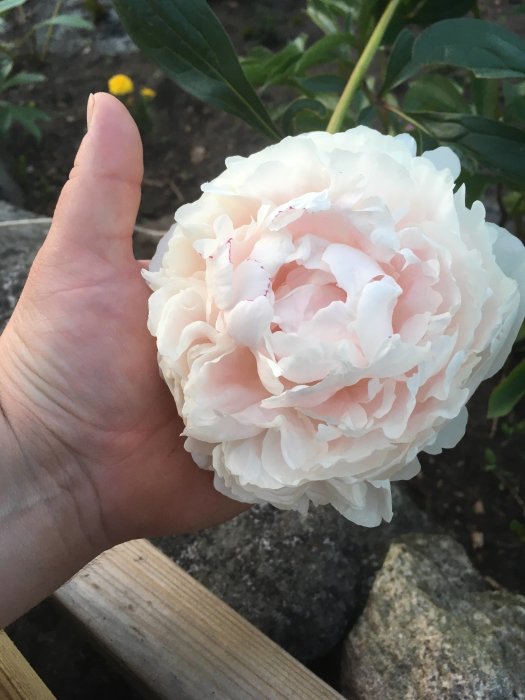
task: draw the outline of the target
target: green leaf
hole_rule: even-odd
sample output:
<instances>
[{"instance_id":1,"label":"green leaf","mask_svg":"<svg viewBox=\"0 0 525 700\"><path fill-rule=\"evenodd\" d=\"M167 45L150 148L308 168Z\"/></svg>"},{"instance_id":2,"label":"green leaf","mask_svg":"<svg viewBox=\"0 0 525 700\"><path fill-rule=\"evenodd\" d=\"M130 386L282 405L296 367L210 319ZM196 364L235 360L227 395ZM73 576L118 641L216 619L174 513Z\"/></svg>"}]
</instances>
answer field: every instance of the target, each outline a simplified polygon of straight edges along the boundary
<instances>
[{"instance_id":1,"label":"green leaf","mask_svg":"<svg viewBox=\"0 0 525 700\"><path fill-rule=\"evenodd\" d=\"M41 138L41 132L37 124L38 121L50 121L50 117L43 111L35 107L28 105L15 105L5 102L0 102L0 131L5 134L13 124L17 122L22 126L38 140Z\"/></svg>"},{"instance_id":2,"label":"green leaf","mask_svg":"<svg viewBox=\"0 0 525 700\"><path fill-rule=\"evenodd\" d=\"M381 92L383 94L403 82L416 72L419 68L411 66L412 51L415 39L414 34L404 27L398 35L393 46L388 63Z\"/></svg>"},{"instance_id":3,"label":"green leaf","mask_svg":"<svg viewBox=\"0 0 525 700\"><path fill-rule=\"evenodd\" d=\"M512 370L508 376L504 378L492 392L490 396L487 414L489 418L496 418L508 414L525 394L525 358Z\"/></svg>"},{"instance_id":4,"label":"green leaf","mask_svg":"<svg viewBox=\"0 0 525 700\"><path fill-rule=\"evenodd\" d=\"M411 62L420 67L430 65L446 65L470 69L477 77L490 78L525 77L525 41L501 26L478 19L468 18L442 20L428 28L415 40Z\"/></svg>"},{"instance_id":5,"label":"green leaf","mask_svg":"<svg viewBox=\"0 0 525 700\"><path fill-rule=\"evenodd\" d=\"M349 7L350 3L343 0L307 0L306 13L313 23L317 25L326 35L339 33L340 29L340 25L349 15Z\"/></svg>"},{"instance_id":6,"label":"green leaf","mask_svg":"<svg viewBox=\"0 0 525 700\"><path fill-rule=\"evenodd\" d=\"M239 59L243 71L246 77L252 86L258 87L264 84L266 76L265 71L266 64L274 55L270 50L262 46L256 46L251 49L247 55Z\"/></svg>"},{"instance_id":7,"label":"green leaf","mask_svg":"<svg viewBox=\"0 0 525 700\"><path fill-rule=\"evenodd\" d=\"M492 118L497 116L499 97L499 81L488 79L477 78L472 76L472 95L476 112L480 115Z\"/></svg>"},{"instance_id":8,"label":"green leaf","mask_svg":"<svg viewBox=\"0 0 525 700\"><path fill-rule=\"evenodd\" d=\"M12 106L8 103L2 102L0 100L0 136L4 137L9 130L12 124L12 117L10 107Z\"/></svg>"},{"instance_id":9,"label":"green leaf","mask_svg":"<svg viewBox=\"0 0 525 700\"><path fill-rule=\"evenodd\" d=\"M516 84L506 81L503 85L503 93L505 102L504 113L504 120L510 122L525 123L525 82L523 82Z\"/></svg>"},{"instance_id":10,"label":"green leaf","mask_svg":"<svg viewBox=\"0 0 525 700\"><path fill-rule=\"evenodd\" d=\"M474 115L430 112L412 112L408 115L426 131L439 142L455 147L472 156L481 163L496 171L521 188L525 185L525 132L502 122Z\"/></svg>"},{"instance_id":11,"label":"green leaf","mask_svg":"<svg viewBox=\"0 0 525 700\"><path fill-rule=\"evenodd\" d=\"M141 50L161 67L163 71L183 88L201 100L235 115L273 139L280 137L268 113L244 74L230 40L219 21L205 0L115 0L114 4L126 30Z\"/></svg>"},{"instance_id":12,"label":"green leaf","mask_svg":"<svg viewBox=\"0 0 525 700\"><path fill-rule=\"evenodd\" d=\"M375 124L376 120L377 112L377 107L374 105L366 105L359 113L357 119L357 123L360 125L368 126L373 128Z\"/></svg>"},{"instance_id":13,"label":"green leaf","mask_svg":"<svg viewBox=\"0 0 525 700\"><path fill-rule=\"evenodd\" d=\"M429 25L448 18L453 18L460 17L466 14L474 8L476 4L476 0L408 0L404 6L403 17L405 21L425 26Z\"/></svg>"},{"instance_id":14,"label":"green leaf","mask_svg":"<svg viewBox=\"0 0 525 700\"><path fill-rule=\"evenodd\" d=\"M12 9L23 5L28 0L0 0L0 15Z\"/></svg>"},{"instance_id":15,"label":"green leaf","mask_svg":"<svg viewBox=\"0 0 525 700\"><path fill-rule=\"evenodd\" d=\"M1 85L1 89L5 91L6 90L11 88L20 86L25 85L32 84L46 80L46 78L43 74L37 73L20 72L8 79Z\"/></svg>"},{"instance_id":16,"label":"green leaf","mask_svg":"<svg viewBox=\"0 0 525 700\"><path fill-rule=\"evenodd\" d=\"M521 214L525 214L525 193L520 192L511 190L506 192L503 196L503 200L504 206L506 211L509 216L513 216Z\"/></svg>"},{"instance_id":17,"label":"green leaf","mask_svg":"<svg viewBox=\"0 0 525 700\"><path fill-rule=\"evenodd\" d=\"M373 30L387 6L389 0L360 0L358 3L351 2L350 5L357 5L356 11L355 9L352 25L361 41L362 47L365 45ZM395 14L400 12L399 6ZM396 14L391 20L395 21Z\"/></svg>"},{"instance_id":18,"label":"green leaf","mask_svg":"<svg viewBox=\"0 0 525 700\"><path fill-rule=\"evenodd\" d=\"M0 60L0 82L3 82L10 74L12 70L14 65L13 61L10 58L4 57Z\"/></svg>"},{"instance_id":19,"label":"green leaf","mask_svg":"<svg viewBox=\"0 0 525 700\"><path fill-rule=\"evenodd\" d=\"M299 60L296 65L296 73L302 73L310 67L338 60L340 57L340 51L341 47L355 47L356 43L352 35L348 33L337 33L323 37L307 49Z\"/></svg>"},{"instance_id":20,"label":"green leaf","mask_svg":"<svg viewBox=\"0 0 525 700\"><path fill-rule=\"evenodd\" d=\"M36 24L35 27L56 26L61 26L70 28L90 30L94 29L93 23L77 15L69 14L61 14L43 21Z\"/></svg>"},{"instance_id":21,"label":"green leaf","mask_svg":"<svg viewBox=\"0 0 525 700\"><path fill-rule=\"evenodd\" d=\"M432 74L410 83L409 87L403 101L403 107L404 111L417 111L458 112L463 113L468 111L469 107L459 88L450 80L438 74Z\"/></svg>"},{"instance_id":22,"label":"green leaf","mask_svg":"<svg viewBox=\"0 0 525 700\"><path fill-rule=\"evenodd\" d=\"M475 7L477 0L403 0L395 14L384 36L383 45L391 45L398 34L404 28L414 25L425 27L446 19L460 17L466 14ZM366 5L373 5L373 19L375 25L387 6L388 0L364 0ZM359 36L363 36L364 27L359 26Z\"/></svg>"},{"instance_id":23,"label":"green leaf","mask_svg":"<svg viewBox=\"0 0 525 700\"><path fill-rule=\"evenodd\" d=\"M523 544L525 544L525 524L521 522L514 518L509 525L510 529L517 537L519 541Z\"/></svg>"},{"instance_id":24,"label":"green leaf","mask_svg":"<svg viewBox=\"0 0 525 700\"><path fill-rule=\"evenodd\" d=\"M492 176L477 172L472 173L467 173L463 171L459 181L465 183L466 191L465 202L467 207L471 207L474 201L481 200L481 199L486 188L491 184L496 184L501 181L500 178L496 178Z\"/></svg>"},{"instance_id":25,"label":"green leaf","mask_svg":"<svg viewBox=\"0 0 525 700\"><path fill-rule=\"evenodd\" d=\"M283 131L288 134L297 133L294 129L296 126L296 120L302 115L303 119L302 124L302 128L297 129L298 132L315 129L323 129L327 124L330 114L324 105L319 100L301 98L291 103L285 110L282 115L281 120ZM305 129L305 117L306 116L308 121L308 125Z\"/></svg>"},{"instance_id":26,"label":"green leaf","mask_svg":"<svg viewBox=\"0 0 525 700\"><path fill-rule=\"evenodd\" d=\"M345 86L346 82L345 79L337 75L315 75L310 77L295 79L292 83L308 96L314 98L319 94L330 93L334 93L340 95Z\"/></svg>"},{"instance_id":27,"label":"green leaf","mask_svg":"<svg viewBox=\"0 0 525 700\"><path fill-rule=\"evenodd\" d=\"M291 42L283 49L275 54L268 51L261 51L251 52L246 59L242 61L242 67L247 78L254 87L261 87L285 82L299 60L303 54L305 42L305 36L301 35Z\"/></svg>"}]
</instances>

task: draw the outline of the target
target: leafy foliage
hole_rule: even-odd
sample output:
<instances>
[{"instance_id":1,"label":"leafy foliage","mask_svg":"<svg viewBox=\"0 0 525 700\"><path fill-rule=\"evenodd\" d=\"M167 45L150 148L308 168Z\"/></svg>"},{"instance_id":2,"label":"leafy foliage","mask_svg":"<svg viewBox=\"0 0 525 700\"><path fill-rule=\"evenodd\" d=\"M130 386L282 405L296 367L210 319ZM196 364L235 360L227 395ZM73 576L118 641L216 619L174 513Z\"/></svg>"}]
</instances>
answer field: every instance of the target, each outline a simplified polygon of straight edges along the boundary
<instances>
[{"instance_id":1,"label":"leafy foliage","mask_svg":"<svg viewBox=\"0 0 525 700\"><path fill-rule=\"evenodd\" d=\"M505 377L492 393L489 401L488 416L492 418L500 417L508 414L525 395L525 358L515 367L509 375Z\"/></svg>"},{"instance_id":2,"label":"leafy foliage","mask_svg":"<svg viewBox=\"0 0 525 700\"><path fill-rule=\"evenodd\" d=\"M93 30L93 24L89 21L77 15L71 14L61 14L42 21L34 25L35 29L42 27L55 26L59 26L77 29Z\"/></svg>"},{"instance_id":3,"label":"leafy foliage","mask_svg":"<svg viewBox=\"0 0 525 700\"><path fill-rule=\"evenodd\" d=\"M525 132L519 129L496 120L470 114L424 111L411 113L414 123L440 143L451 146L473 158L477 164L485 165L491 169L492 175L496 174L519 187L525 182Z\"/></svg>"},{"instance_id":4,"label":"leafy foliage","mask_svg":"<svg viewBox=\"0 0 525 700\"><path fill-rule=\"evenodd\" d=\"M18 123L37 139L42 135L37 122L49 120L48 114L32 105L18 105L8 101L6 93L11 89L20 86L36 83L45 80L45 76L39 73L13 72L13 62L9 59L5 58L0 61L0 138L4 138L14 123Z\"/></svg>"},{"instance_id":5,"label":"leafy foliage","mask_svg":"<svg viewBox=\"0 0 525 700\"><path fill-rule=\"evenodd\" d=\"M1 15L14 8L22 6L28 0L0 0L0 15Z\"/></svg>"},{"instance_id":6,"label":"leafy foliage","mask_svg":"<svg viewBox=\"0 0 525 700\"><path fill-rule=\"evenodd\" d=\"M402 0L383 40L380 62L376 61L375 70L361 83L344 118L343 129L362 123L390 132L411 129L422 148L447 143L463 157L463 180L478 197L496 178L518 191L525 186L523 138L525 83L516 80L525 76L525 42L507 29L481 19L462 16L477 8L474 0ZM125 25L137 44L185 89L209 103L234 114L275 140L284 134L325 128L345 85L386 6L388 0L306 0L306 14L323 35L312 42L304 32L277 52L258 45L239 60L227 35L205 0L115 0L115 5ZM264 107L262 99L271 90L273 106ZM405 25L424 27L418 34Z\"/></svg>"},{"instance_id":7,"label":"leafy foliage","mask_svg":"<svg viewBox=\"0 0 525 700\"><path fill-rule=\"evenodd\" d=\"M22 35L18 39L0 41L0 52L12 57L26 47L30 39L38 40L41 46L40 53L40 58L43 62L46 57L49 44L54 28L58 26L78 30L93 30L93 23L76 14L58 14L61 3L57 3L51 16L44 20L29 24ZM28 0L0 0L0 20L7 11L23 6Z\"/></svg>"},{"instance_id":8,"label":"leafy foliage","mask_svg":"<svg viewBox=\"0 0 525 700\"><path fill-rule=\"evenodd\" d=\"M416 69L426 66L444 65L465 68L473 72L479 78L502 78L525 77L525 42L521 38L500 26L482 20L470 18L443 20L426 29L415 42L412 53L411 66Z\"/></svg>"},{"instance_id":9,"label":"leafy foliage","mask_svg":"<svg viewBox=\"0 0 525 700\"><path fill-rule=\"evenodd\" d=\"M265 108L241 68L231 41L205 0L179 0L172 2L165 0L115 0L115 6L127 31L141 49L150 57L171 77L186 90L204 101L240 117L253 127L261 131L271 138L278 138L278 132Z\"/></svg>"}]
</instances>

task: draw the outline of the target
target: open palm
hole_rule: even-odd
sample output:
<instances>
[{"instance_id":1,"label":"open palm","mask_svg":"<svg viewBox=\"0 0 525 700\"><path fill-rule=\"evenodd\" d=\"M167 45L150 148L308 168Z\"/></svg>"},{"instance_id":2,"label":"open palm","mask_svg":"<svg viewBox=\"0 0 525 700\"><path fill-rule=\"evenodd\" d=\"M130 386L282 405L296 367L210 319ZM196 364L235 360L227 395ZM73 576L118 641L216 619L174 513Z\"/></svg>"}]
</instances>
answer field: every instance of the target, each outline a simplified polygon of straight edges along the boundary
<instances>
[{"instance_id":1,"label":"open palm","mask_svg":"<svg viewBox=\"0 0 525 700\"><path fill-rule=\"evenodd\" d=\"M183 448L182 425L173 400L157 369L155 342L146 329L148 290L140 275L141 264L132 255L131 236L139 203L142 172L142 151L138 132L126 109L115 99L102 93L95 96L89 130L81 146L71 176L60 197L49 236L38 255L17 308L1 339L8 367L7 390L13 422L28 450L37 453L44 449L54 455L55 478L82 482L95 496L107 538L112 542L138 536L183 531L217 523L239 513L244 508L214 491L211 474L198 469Z\"/></svg>"}]
</instances>

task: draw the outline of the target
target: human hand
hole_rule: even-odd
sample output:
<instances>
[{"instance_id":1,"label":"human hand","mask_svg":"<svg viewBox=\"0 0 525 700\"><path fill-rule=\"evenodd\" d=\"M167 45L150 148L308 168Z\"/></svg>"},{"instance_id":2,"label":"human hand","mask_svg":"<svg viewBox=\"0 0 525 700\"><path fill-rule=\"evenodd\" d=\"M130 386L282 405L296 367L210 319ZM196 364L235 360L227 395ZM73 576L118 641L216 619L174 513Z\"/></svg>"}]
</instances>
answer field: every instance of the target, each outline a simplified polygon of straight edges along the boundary
<instances>
[{"instance_id":1,"label":"human hand","mask_svg":"<svg viewBox=\"0 0 525 700\"><path fill-rule=\"evenodd\" d=\"M9 470L10 479L18 479L17 491L5 475L0 475L0 492L24 492L23 482L34 491L29 500L46 500L47 489L64 495L77 522L74 526L93 544L91 555L118 542L136 537L181 532L213 525L234 516L247 507L226 498L213 489L213 475L198 468L184 449L180 434L183 427L171 395L158 373L155 342L146 328L148 289L139 272L144 264L134 259L131 239L140 198L140 184L143 172L141 143L137 128L124 106L112 96L98 92L88 106L89 129L81 145L70 178L62 191L48 237L38 254L15 312L0 339L0 404L4 414L4 436L8 434L21 466ZM59 517L60 528L69 528L67 518Z\"/></svg>"}]
</instances>

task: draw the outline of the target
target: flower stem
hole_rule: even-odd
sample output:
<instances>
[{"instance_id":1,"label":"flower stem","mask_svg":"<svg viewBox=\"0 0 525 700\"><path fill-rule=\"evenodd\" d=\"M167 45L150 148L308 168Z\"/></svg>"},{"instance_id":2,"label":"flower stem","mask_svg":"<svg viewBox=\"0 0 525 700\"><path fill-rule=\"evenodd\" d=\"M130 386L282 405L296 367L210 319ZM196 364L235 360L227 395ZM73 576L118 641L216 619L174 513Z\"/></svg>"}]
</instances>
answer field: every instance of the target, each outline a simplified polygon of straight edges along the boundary
<instances>
[{"instance_id":1,"label":"flower stem","mask_svg":"<svg viewBox=\"0 0 525 700\"><path fill-rule=\"evenodd\" d=\"M351 102L373 58L377 52L386 30L401 0L390 0L384 12L374 30L351 74L331 118L326 130L330 133L335 133L340 130L346 113Z\"/></svg>"},{"instance_id":2,"label":"flower stem","mask_svg":"<svg viewBox=\"0 0 525 700\"><path fill-rule=\"evenodd\" d=\"M383 105L385 109L395 114L403 120L419 129L423 133L431 137L431 132L421 124L413 118L394 106L384 102Z\"/></svg>"},{"instance_id":3,"label":"flower stem","mask_svg":"<svg viewBox=\"0 0 525 700\"><path fill-rule=\"evenodd\" d=\"M46 35L42 46L40 59L43 61L45 61L51 38L53 33L54 25L50 24L48 27ZM64 0L57 0L56 2L50 19L55 19L61 11Z\"/></svg>"}]
</instances>

